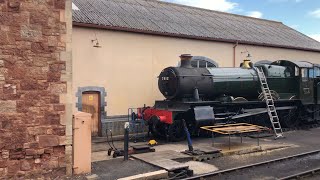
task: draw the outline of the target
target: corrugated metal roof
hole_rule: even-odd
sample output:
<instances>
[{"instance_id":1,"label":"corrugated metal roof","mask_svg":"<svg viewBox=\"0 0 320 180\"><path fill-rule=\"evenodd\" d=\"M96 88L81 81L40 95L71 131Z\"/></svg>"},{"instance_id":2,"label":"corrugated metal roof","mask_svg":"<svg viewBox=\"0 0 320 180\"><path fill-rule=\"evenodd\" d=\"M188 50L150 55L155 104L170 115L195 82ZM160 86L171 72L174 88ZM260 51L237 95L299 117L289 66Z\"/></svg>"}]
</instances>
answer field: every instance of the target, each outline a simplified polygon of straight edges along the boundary
<instances>
[{"instance_id":1,"label":"corrugated metal roof","mask_svg":"<svg viewBox=\"0 0 320 180\"><path fill-rule=\"evenodd\" d=\"M279 22L254 18L198 8L163 2L155 0L73 0L73 2L80 10L73 10L73 21L74 25L92 27L120 30L172 36L229 42L237 42L245 44L251 44L278 47L309 50L312 51L320 51L320 43L305 35Z\"/></svg>"}]
</instances>

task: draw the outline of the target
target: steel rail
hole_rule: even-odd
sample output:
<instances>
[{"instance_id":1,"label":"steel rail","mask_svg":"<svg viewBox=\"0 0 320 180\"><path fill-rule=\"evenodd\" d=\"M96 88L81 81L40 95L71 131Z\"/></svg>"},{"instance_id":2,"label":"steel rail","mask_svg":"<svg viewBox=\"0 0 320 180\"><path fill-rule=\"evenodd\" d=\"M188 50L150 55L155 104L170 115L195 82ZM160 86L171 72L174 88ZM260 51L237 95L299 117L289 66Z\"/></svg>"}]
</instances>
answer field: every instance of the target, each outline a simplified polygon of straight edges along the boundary
<instances>
[{"instance_id":1,"label":"steel rail","mask_svg":"<svg viewBox=\"0 0 320 180\"><path fill-rule=\"evenodd\" d=\"M255 163L243 166L232 168L224 170L212 172L211 173L207 173L191 177L185 178L185 180L201 179L205 177L210 177L219 175L236 171L251 168L256 166L260 166L277 162L282 161L283 161L295 158L302 157L314 154L320 153L320 150L314 150L316 151L311 151L294 155L290 156L288 156L271 160L257 163Z\"/></svg>"},{"instance_id":2,"label":"steel rail","mask_svg":"<svg viewBox=\"0 0 320 180\"><path fill-rule=\"evenodd\" d=\"M286 180L295 179L306 176L311 175L313 175L320 172L320 167L318 168L314 168L316 169L309 170L299 173L285 177L280 178L277 180Z\"/></svg>"}]
</instances>

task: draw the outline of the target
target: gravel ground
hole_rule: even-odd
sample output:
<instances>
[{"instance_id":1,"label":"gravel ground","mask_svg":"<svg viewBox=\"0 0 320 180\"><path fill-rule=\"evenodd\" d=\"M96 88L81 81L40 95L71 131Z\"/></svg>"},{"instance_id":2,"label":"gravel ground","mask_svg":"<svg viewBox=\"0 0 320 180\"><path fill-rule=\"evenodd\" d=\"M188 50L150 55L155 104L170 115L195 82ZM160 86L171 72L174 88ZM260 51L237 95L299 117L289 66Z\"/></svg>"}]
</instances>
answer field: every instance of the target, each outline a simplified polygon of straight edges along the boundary
<instances>
[{"instance_id":1,"label":"gravel ground","mask_svg":"<svg viewBox=\"0 0 320 180\"><path fill-rule=\"evenodd\" d=\"M99 179L108 180L112 180L120 178L126 177L143 173L146 173L154 171L161 170L160 169L156 167L140 161L131 159L128 161L124 161L123 158L116 158L118 159L114 159L107 161L96 162L92 164L92 172L93 174L97 174L99 175Z\"/></svg>"},{"instance_id":2,"label":"gravel ground","mask_svg":"<svg viewBox=\"0 0 320 180\"><path fill-rule=\"evenodd\" d=\"M98 175L98 180L115 180L119 178L122 178L135 175L151 172L161 170L160 168L153 166L138 160L132 159L127 160L129 161L124 161L123 158L117 158L112 160L96 162L92 163L92 173L90 174L95 174ZM70 178L64 178L67 180L87 180L86 176L89 175L89 174L85 175L74 176Z\"/></svg>"},{"instance_id":3,"label":"gravel ground","mask_svg":"<svg viewBox=\"0 0 320 180\"><path fill-rule=\"evenodd\" d=\"M273 138L265 138L261 139L261 144L277 144L281 145L286 144L291 144L295 146L284 149L281 149L264 152L252 153L251 154L227 156L214 159L206 162L215 166L220 170L232 168L259 162L283 157L314 150L320 149L320 128L315 128L317 129L293 131L285 133L286 138L277 140L273 140ZM97 174L101 180L102 179L111 180L123 177L159 170L159 168L153 166L137 160L131 160L124 163L123 158L118 158L106 161L96 162L92 164L92 174ZM277 175L281 175L281 171L290 172L289 174L293 174L304 168L309 167L315 168L315 166L320 166L320 158L313 160L299 162L293 161L289 163L288 169L282 170L287 164L281 164L258 170L251 173L257 175L252 179L274 179L273 175L280 171ZM194 138L194 145L208 143L211 139L199 138ZM107 150L106 142L101 144L97 144L93 151ZM234 174L233 176L217 179L250 179L250 178L242 177L238 174ZM256 143L255 139L246 138L245 142ZM124 142L118 141L114 143L118 147L122 147ZM85 179L84 175L78 177L74 177L71 179ZM320 179L320 176L309 178L313 180ZM179 142L186 148L186 142ZM233 141L239 141L236 137ZM180 143L172 143L176 145ZM250 174L250 171L245 173ZM262 173L258 173L259 170Z\"/></svg>"}]
</instances>

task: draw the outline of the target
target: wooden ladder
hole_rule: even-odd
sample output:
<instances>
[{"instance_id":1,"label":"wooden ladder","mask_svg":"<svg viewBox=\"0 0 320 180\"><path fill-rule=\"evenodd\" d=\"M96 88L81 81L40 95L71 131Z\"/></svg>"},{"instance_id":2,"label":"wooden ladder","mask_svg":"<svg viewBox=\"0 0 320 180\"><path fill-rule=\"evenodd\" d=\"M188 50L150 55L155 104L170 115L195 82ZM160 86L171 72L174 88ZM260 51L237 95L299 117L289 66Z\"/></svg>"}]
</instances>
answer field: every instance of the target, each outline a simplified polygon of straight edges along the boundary
<instances>
[{"instance_id":1,"label":"wooden ladder","mask_svg":"<svg viewBox=\"0 0 320 180\"><path fill-rule=\"evenodd\" d=\"M264 96L265 101L267 106L267 109L270 121L272 125L275 135L275 139L282 138L284 137L279 118L277 113L276 108L274 104L274 99L273 101L272 95L267 82L264 72L259 68L255 67L255 69L257 72L259 80L261 85L261 89Z\"/></svg>"}]
</instances>

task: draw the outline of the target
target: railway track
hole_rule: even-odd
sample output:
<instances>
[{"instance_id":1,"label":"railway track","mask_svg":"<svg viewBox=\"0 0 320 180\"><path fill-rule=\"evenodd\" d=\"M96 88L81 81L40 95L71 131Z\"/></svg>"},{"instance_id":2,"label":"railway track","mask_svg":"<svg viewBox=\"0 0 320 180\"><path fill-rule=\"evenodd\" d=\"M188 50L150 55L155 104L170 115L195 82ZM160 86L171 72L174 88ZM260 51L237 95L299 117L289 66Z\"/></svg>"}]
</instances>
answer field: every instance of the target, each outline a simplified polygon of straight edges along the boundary
<instances>
[{"instance_id":1,"label":"railway track","mask_svg":"<svg viewBox=\"0 0 320 180\"><path fill-rule=\"evenodd\" d=\"M305 177L313 176L315 174L319 174L320 172L320 168L316 168L314 169L302 172L292 175L280 178L278 179L281 180L288 180L299 179Z\"/></svg>"},{"instance_id":2,"label":"railway track","mask_svg":"<svg viewBox=\"0 0 320 180\"><path fill-rule=\"evenodd\" d=\"M312 151L308 152L285 157L257 163L247 165L228 169L214 172L195 176L187 178L186 179L186 180L209 179L216 177L219 179L224 179L221 177L235 173L241 174L241 171L245 171L250 169L254 171L256 167L257 168L270 165L276 165L274 164L293 160L302 159L306 158L320 154L320 150L315 150L317 151ZM292 175L284 176L285 177L280 176L280 178L276 178L274 179L286 180L297 179L301 177L310 176L320 173L320 166L314 169L312 169L306 170ZM266 167L267 170L270 167ZM279 171L281 171L280 168Z\"/></svg>"}]
</instances>

